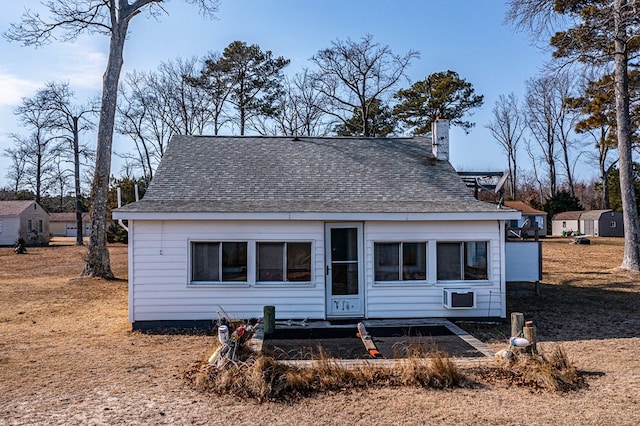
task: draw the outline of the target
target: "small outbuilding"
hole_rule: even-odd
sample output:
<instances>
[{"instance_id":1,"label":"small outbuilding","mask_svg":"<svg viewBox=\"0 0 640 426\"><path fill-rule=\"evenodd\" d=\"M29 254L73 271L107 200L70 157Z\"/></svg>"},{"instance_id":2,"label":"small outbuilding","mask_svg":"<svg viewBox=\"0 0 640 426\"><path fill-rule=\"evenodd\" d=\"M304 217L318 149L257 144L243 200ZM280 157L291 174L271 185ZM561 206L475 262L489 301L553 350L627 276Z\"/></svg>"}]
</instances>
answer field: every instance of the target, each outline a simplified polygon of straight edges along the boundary
<instances>
[{"instance_id":1,"label":"small outbuilding","mask_svg":"<svg viewBox=\"0 0 640 426\"><path fill-rule=\"evenodd\" d=\"M129 319L135 329L165 325L210 324L220 309L237 318L262 317L264 306L276 306L276 318L343 319L452 317L506 317L505 221L518 219L521 213L476 200L448 161L449 144L448 121L436 121L431 138L214 137L174 136L143 199L113 211L114 219L128 219L129 238Z\"/></svg>"},{"instance_id":2,"label":"small outbuilding","mask_svg":"<svg viewBox=\"0 0 640 426\"><path fill-rule=\"evenodd\" d=\"M518 229L518 232L523 233L531 237L532 237L536 234L541 237L547 235L547 214L546 212L535 209L526 203L521 201L517 201L505 201L504 205L508 207L520 211L523 216L519 219L510 220L508 224L510 229Z\"/></svg>"},{"instance_id":3,"label":"small outbuilding","mask_svg":"<svg viewBox=\"0 0 640 426\"><path fill-rule=\"evenodd\" d=\"M606 237L623 237L624 235L623 216L621 212L617 212L610 209L606 210L595 210L584 212L580 215L580 232L587 235Z\"/></svg>"},{"instance_id":4,"label":"small outbuilding","mask_svg":"<svg viewBox=\"0 0 640 426\"><path fill-rule=\"evenodd\" d=\"M50 230L52 236L61 237L76 237L78 230L77 228L76 213L50 213ZM87 238L90 234L90 229L91 223L89 213L82 213L82 236Z\"/></svg>"},{"instance_id":5,"label":"small outbuilding","mask_svg":"<svg viewBox=\"0 0 640 426\"><path fill-rule=\"evenodd\" d=\"M0 201L0 246L8 246L13 245L19 238L23 239L27 245L32 246L48 245L50 239L49 220L49 215L36 201L30 200L24 201Z\"/></svg>"},{"instance_id":6,"label":"small outbuilding","mask_svg":"<svg viewBox=\"0 0 640 426\"><path fill-rule=\"evenodd\" d=\"M580 224L579 220L582 213L585 213L582 211L568 211L555 214L552 218L552 236L563 236L570 235L574 232L580 233Z\"/></svg>"}]
</instances>

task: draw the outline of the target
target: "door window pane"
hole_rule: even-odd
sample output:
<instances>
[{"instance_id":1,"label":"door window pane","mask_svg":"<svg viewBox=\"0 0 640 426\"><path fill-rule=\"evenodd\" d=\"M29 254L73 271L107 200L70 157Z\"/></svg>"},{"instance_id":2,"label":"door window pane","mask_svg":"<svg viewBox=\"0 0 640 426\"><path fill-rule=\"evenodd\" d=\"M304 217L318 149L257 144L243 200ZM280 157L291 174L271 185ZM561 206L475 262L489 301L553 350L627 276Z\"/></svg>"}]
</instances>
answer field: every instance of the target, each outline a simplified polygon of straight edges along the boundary
<instances>
[{"instance_id":1,"label":"door window pane","mask_svg":"<svg viewBox=\"0 0 640 426\"><path fill-rule=\"evenodd\" d=\"M258 281L283 281L283 259L284 243L257 243L258 265Z\"/></svg>"},{"instance_id":2,"label":"door window pane","mask_svg":"<svg viewBox=\"0 0 640 426\"><path fill-rule=\"evenodd\" d=\"M402 243L403 273L402 280L426 280L426 243Z\"/></svg>"},{"instance_id":3,"label":"door window pane","mask_svg":"<svg viewBox=\"0 0 640 426\"><path fill-rule=\"evenodd\" d=\"M332 295L358 295L358 263L346 263L344 264L333 264L332 271Z\"/></svg>"},{"instance_id":4,"label":"door window pane","mask_svg":"<svg viewBox=\"0 0 640 426\"><path fill-rule=\"evenodd\" d=\"M396 281L400 279L399 272L399 243L377 243L374 245L375 267L375 281Z\"/></svg>"},{"instance_id":5,"label":"door window pane","mask_svg":"<svg viewBox=\"0 0 640 426\"><path fill-rule=\"evenodd\" d=\"M463 277L461 275L460 242L447 243L437 243L437 280L459 280Z\"/></svg>"},{"instance_id":6,"label":"door window pane","mask_svg":"<svg viewBox=\"0 0 640 426\"><path fill-rule=\"evenodd\" d=\"M331 255L332 261L357 261L357 252L358 248L357 243L357 228L331 228L331 235L332 253Z\"/></svg>"},{"instance_id":7,"label":"door window pane","mask_svg":"<svg viewBox=\"0 0 640 426\"><path fill-rule=\"evenodd\" d=\"M305 281L311 281L311 243L286 243L287 251L287 281L292 281L296 282Z\"/></svg>"}]
</instances>

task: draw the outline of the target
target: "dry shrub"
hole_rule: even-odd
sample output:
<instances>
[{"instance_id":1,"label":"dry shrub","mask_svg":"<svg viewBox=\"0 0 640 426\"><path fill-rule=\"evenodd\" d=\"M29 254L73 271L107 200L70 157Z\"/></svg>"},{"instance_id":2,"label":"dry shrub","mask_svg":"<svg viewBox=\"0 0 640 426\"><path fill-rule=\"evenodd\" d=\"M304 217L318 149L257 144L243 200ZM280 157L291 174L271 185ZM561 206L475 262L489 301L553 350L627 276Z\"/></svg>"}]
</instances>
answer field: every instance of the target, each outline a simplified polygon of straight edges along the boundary
<instances>
[{"instance_id":1,"label":"dry shrub","mask_svg":"<svg viewBox=\"0 0 640 426\"><path fill-rule=\"evenodd\" d=\"M437 388L448 388L460 386L465 382L465 377L451 360L447 354L440 351L433 344L427 352L422 348L414 347L407 348L407 357L406 361L401 363L398 371L403 385L417 385L422 387ZM421 355L428 352L428 356Z\"/></svg>"},{"instance_id":2,"label":"dry shrub","mask_svg":"<svg viewBox=\"0 0 640 426\"><path fill-rule=\"evenodd\" d=\"M530 356L517 356L513 362L508 365L503 365L498 368L484 373L484 378L490 381L497 379L505 381L511 385L530 387L536 390L567 392L586 386L586 383L568 357L562 347L557 347L553 353L548 356L542 353Z\"/></svg>"},{"instance_id":3,"label":"dry shrub","mask_svg":"<svg viewBox=\"0 0 640 426\"><path fill-rule=\"evenodd\" d=\"M184 375L198 391L227 394L246 399L254 399L260 402L271 401L289 402L318 393L336 392L357 388L361 389L379 386L417 386L429 388L447 388L461 386L466 383L463 376L446 354L434 353L428 358L422 357L411 357L393 368L376 366L374 362L351 368L344 366L336 359L328 357L319 347L318 355L312 366L292 366L277 362L274 358L260 354L254 354L234 364L218 369L203 362Z\"/></svg>"}]
</instances>

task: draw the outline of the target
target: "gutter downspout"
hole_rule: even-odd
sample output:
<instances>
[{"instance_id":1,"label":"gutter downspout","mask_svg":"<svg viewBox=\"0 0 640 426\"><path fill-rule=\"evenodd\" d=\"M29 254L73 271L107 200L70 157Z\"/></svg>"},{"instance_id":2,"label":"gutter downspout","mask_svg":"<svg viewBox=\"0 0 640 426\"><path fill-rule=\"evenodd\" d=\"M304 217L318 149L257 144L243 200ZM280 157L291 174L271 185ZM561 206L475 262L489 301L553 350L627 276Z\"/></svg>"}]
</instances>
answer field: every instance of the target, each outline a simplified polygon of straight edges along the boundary
<instances>
[{"instance_id":1,"label":"gutter downspout","mask_svg":"<svg viewBox=\"0 0 640 426\"><path fill-rule=\"evenodd\" d=\"M117 200L118 208L122 207L121 202L121 189L122 188L118 187L116 188L117 192ZM135 201L139 201L139 192L138 185L136 184L134 185ZM125 225L122 219L119 219L118 222L119 225L128 232L129 230L127 226Z\"/></svg>"},{"instance_id":2,"label":"gutter downspout","mask_svg":"<svg viewBox=\"0 0 640 426\"><path fill-rule=\"evenodd\" d=\"M122 207L121 206L121 188L119 187L116 188L117 192L117 200L118 208ZM124 223L122 219L120 219L119 218L118 223L122 228L128 232L129 230L128 228ZM136 196L137 194L137 185L136 187Z\"/></svg>"}]
</instances>

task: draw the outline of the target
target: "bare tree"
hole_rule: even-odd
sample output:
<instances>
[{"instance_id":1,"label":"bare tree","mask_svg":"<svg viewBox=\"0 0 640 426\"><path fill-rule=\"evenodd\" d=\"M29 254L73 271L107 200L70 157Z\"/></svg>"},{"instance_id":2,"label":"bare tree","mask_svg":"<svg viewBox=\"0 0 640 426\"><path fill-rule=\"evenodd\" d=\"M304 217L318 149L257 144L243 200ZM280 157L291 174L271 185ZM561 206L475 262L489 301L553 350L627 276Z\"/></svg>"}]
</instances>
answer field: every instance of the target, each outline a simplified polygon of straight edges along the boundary
<instances>
[{"instance_id":1,"label":"bare tree","mask_svg":"<svg viewBox=\"0 0 640 426\"><path fill-rule=\"evenodd\" d=\"M178 134L191 135L196 134L200 135L215 127L215 106L207 90L201 87L188 83L196 72L198 60L194 57L186 60L179 59L161 63L157 71L145 73L136 71L126 74L121 85L117 113L116 130L121 134L129 136L135 143L137 155L117 154L130 159L142 169L145 180L150 181L172 135Z\"/></svg>"},{"instance_id":2,"label":"bare tree","mask_svg":"<svg viewBox=\"0 0 640 426\"><path fill-rule=\"evenodd\" d=\"M260 116L255 121L255 128L260 134L267 135L318 136L327 136L335 122L324 111L323 104L324 98L314 89L307 69L302 72L290 78L285 78L282 92L276 103L275 113L271 116Z\"/></svg>"},{"instance_id":3,"label":"bare tree","mask_svg":"<svg viewBox=\"0 0 640 426\"><path fill-rule=\"evenodd\" d=\"M556 144L555 113L557 110L557 103L562 101L555 97L552 89L553 79L547 76L528 80L526 84L527 88L526 101L527 126L528 126L533 139L540 149L542 159L547 169L549 185L550 196L555 195L557 188L556 153ZM529 156L533 155L533 150L529 149Z\"/></svg>"},{"instance_id":4,"label":"bare tree","mask_svg":"<svg viewBox=\"0 0 640 426\"><path fill-rule=\"evenodd\" d=\"M222 55L219 53L210 53L204 59L204 64L198 77L194 74L184 75L183 77L186 82L192 86L205 91L208 104L207 108L211 116L211 124L214 135L218 135L221 128L232 119L227 110L228 104L228 100L232 93L234 81L227 68L227 64L222 61Z\"/></svg>"},{"instance_id":5,"label":"bare tree","mask_svg":"<svg viewBox=\"0 0 640 426\"><path fill-rule=\"evenodd\" d=\"M526 151L531 161L533 168L533 175L532 179L534 183L531 185L537 187L538 201L541 206L545 200L544 194L549 192L545 190L546 186L542 179L538 170L538 158L535 153L530 139L526 139L525 142Z\"/></svg>"},{"instance_id":6,"label":"bare tree","mask_svg":"<svg viewBox=\"0 0 640 426\"><path fill-rule=\"evenodd\" d=\"M42 195L49 185L48 175L52 170L52 165L56 156L60 154L60 149L57 136L54 131L58 123L58 118L49 108L49 100L45 89L40 89L31 97L23 98L21 104L14 109L14 113L17 117L20 125L30 132L28 136L13 134L9 135L16 145L15 151L7 152L10 156L23 156L25 164L24 175L25 180L35 194L37 203L40 203Z\"/></svg>"},{"instance_id":7,"label":"bare tree","mask_svg":"<svg viewBox=\"0 0 640 426\"><path fill-rule=\"evenodd\" d=\"M92 221L90 242L83 275L113 278L106 239L107 221L107 207L113 136L119 79L123 63L123 51L131 20L142 11L146 10L155 16L163 12L162 5L167 0L49 0L44 5L50 16L43 18L41 14L27 9L20 22L12 25L5 35L9 40L21 42L25 45L40 46L56 39L57 34L62 41L71 41L85 33L96 33L108 36L110 40L108 60L103 79L103 88L98 129L95 172L92 187L92 202L91 213ZM203 14L214 15L218 9L218 0L185 0L189 3L197 4Z\"/></svg>"},{"instance_id":8,"label":"bare tree","mask_svg":"<svg viewBox=\"0 0 640 426\"><path fill-rule=\"evenodd\" d=\"M510 93L508 96L500 95L494 106L493 111L494 119L486 126L491 132L493 136L498 142L507 156L508 164L508 173L510 184L510 197L516 200L518 183L517 174L517 159L518 147L521 140L526 129L526 122L521 110L518 100L514 93Z\"/></svg>"},{"instance_id":9,"label":"bare tree","mask_svg":"<svg viewBox=\"0 0 640 426\"><path fill-rule=\"evenodd\" d=\"M89 102L85 105L73 104L74 93L70 88L68 83L59 84L50 82L39 92L44 101L44 106L52 118L52 129L63 141L63 145L59 145L59 152L63 154L69 154L70 160L73 166L73 173L75 200L76 230L76 245L83 245L82 224L82 218L83 208L81 188L81 175L80 171L83 160L90 160L94 158L93 151L87 145L80 143L80 133L95 129L92 119L98 112L97 102ZM56 176L63 176L58 172Z\"/></svg>"},{"instance_id":10,"label":"bare tree","mask_svg":"<svg viewBox=\"0 0 640 426\"><path fill-rule=\"evenodd\" d=\"M568 186L574 196L573 171L575 160L572 156L572 150L573 146L572 133L578 120L577 115L569 106L566 100L573 94L572 90L573 84L567 73L562 72L553 74L546 74L527 81L526 108L527 125L532 137L540 148L541 156L547 168L550 188L550 196L554 196L558 188L558 161L564 170Z\"/></svg>"},{"instance_id":11,"label":"bare tree","mask_svg":"<svg viewBox=\"0 0 640 426\"><path fill-rule=\"evenodd\" d=\"M360 42L335 40L330 48L321 50L310 59L319 68L311 73L315 87L327 100L322 103L324 112L333 116L347 126L348 121L353 115L354 109L361 113L363 136L370 136L370 116L373 102L380 102L385 105L391 96L393 90L402 78L406 78L405 71L412 60L419 57L419 53L412 50L403 55L395 55L388 46L383 46L373 41L373 36L365 35Z\"/></svg>"},{"instance_id":12,"label":"bare tree","mask_svg":"<svg viewBox=\"0 0 640 426\"><path fill-rule=\"evenodd\" d=\"M12 184L12 191L18 192L19 190L25 182L27 170L26 157L24 153L20 150L20 146L15 148L8 148L4 150L3 155L11 160L11 164L7 171L6 178L10 180Z\"/></svg>"}]
</instances>

